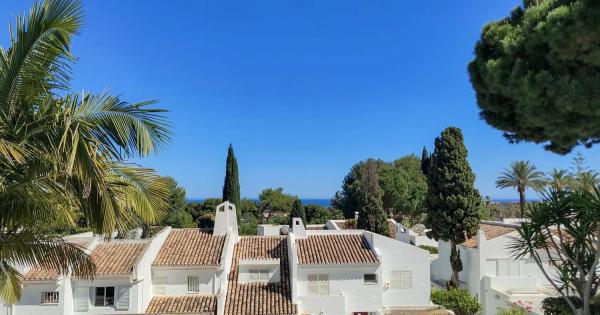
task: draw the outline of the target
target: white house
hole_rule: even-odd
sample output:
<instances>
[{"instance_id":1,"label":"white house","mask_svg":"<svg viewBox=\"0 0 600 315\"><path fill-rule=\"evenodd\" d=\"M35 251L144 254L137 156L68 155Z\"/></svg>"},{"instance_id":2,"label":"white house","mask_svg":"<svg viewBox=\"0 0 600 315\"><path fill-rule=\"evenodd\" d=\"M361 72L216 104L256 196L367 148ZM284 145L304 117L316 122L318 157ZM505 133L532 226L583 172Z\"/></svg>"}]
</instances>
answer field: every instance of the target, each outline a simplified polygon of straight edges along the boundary
<instances>
[{"instance_id":1,"label":"white house","mask_svg":"<svg viewBox=\"0 0 600 315\"><path fill-rule=\"evenodd\" d=\"M480 223L478 234L458 246L463 266L463 271L459 273L461 286L470 291L484 305L484 314L489 315L496 314L498 308L507 308L515 303L532 307L534 313L540 313L540 304L543 299L555 294L535 262L530 259L522 259L516 260L507 248L514 237L518 237L517 225L497 222L484 221ZM448 242L439 241L439 258L431 263L431 278L443 284L451 278L450 255L450 247ZM547 261L543 267L549 270L552 268Z\"/></svg>"},{"instance_id":2,"label":"white house","mask_svg":"<svg viewBox=\"0 0 600 315\"><path fill-rule=\"evenodd\" d=\"M298 304L299 313L314 314L351 314L382 313L386 310L401 309L417 309L430 306L429 293L430 295L429 270L423 267L429 265L429 252L378 234L360 230L306 230L301 220L295 217L291 231L288 236L288 247L290 247L290 264L292 301Z\"/></svg>"},{"instance_id":3,"label":"white house","mask_svg":"<svg viewBox=\"0 0 600 315\"><path fill-rule=\"evenodd\" d=\"M69 242L81 247L90 254L96 266L96 273L93 280L82 279L70 274L63 275L55 270L39 267L24 271L24 282L22 298L16 304L5 306L7 314L43 314L47 315L58 314L122 314L143 313L152 297L150 267L156 253L162 245L161 232L153 238L146 240L114 240L106 243L99 237L87 233L64 238Z\"/></svg>"},{"instance_id":4,"label":"white house","mask_svg":"<svg viewBox=\"0 0 600 315\"><path fill-rule=\"evenodd\" d=\"M238 236L235 205L225 202L217 207L214 230L165 228L148 240L113 240L109 242L90 234L68 237L68 241L84 248L91 256L97 267L95 279L88 280L42 268L24 269L25 279L22 298L17 304L5 306L3 312L13 315L30 314L69 314L178 314L253 315L330 314L336 315L381 314L395 314L412 310L420 312L431 308L430 297L429 252L396 240L366 231L345 229L323 230L307 230L300 219L295 218L293 228L285 235Z\"/></svg>"}]
</instances>

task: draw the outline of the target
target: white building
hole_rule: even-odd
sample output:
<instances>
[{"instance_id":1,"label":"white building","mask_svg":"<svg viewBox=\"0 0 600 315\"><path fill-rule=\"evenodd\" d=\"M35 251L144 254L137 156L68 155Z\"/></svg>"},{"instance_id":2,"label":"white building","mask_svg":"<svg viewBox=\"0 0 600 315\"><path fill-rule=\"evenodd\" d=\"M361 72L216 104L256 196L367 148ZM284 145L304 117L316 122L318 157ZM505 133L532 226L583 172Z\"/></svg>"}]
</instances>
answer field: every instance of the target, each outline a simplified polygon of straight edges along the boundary
<instances>
[{"instance_id":1,"label":"white building","mask_svg":"<svg viewBox=\"0 0 600 315\"><path fill-rule=\"evenodd\" d=\"M540 313L540 304L543 299L554 294L549 284L535 262L530 259L522 259L516 260L507 248L514 237L518 237L517 225L495 222L481 221L477 235L458 246L463 266L463 271L459 273L461 285L477 298L484 307L484 315L494 315L499 308L507 308L515 303L532 306L534 313ZM443 284L451 278L450 253L450 243L439 241L439 258L431 263L431 278ZM543 267L550 270L550 265L546 262Z\"/></svg>"},{"instance_id":2,"label":"white building","mask_svg":"<svg viewBox=\"0 0 600 315\"><path fill-rule=\"evenodd\" d=\"M428 265L429 261L429 252L378 234L360 230L306 230L300 219L294 219L292 230L289 236L292 301L298 304L300 313L315 314L351 314L382 313L386 310L407 309L418 309L430 305L429 299L430 289Z\"/></svg>"},{"instance_id":3,"label":"white building","mask_svg":"<svg viewBox=\"0 0 600 315\"><path fill-rule=\"evenodd\" d=\"M107 242L90 234L68 237L67 241L77 244L89 252L97 267L96 277L91 281L41 268L24 270L25 280L22 299L14 305L4 306L0 311L8 315L37 314L51 315L56 314L213 314L217 315L368 314L395 314L400 311L432 309L429 299L430 287L429 256L428 251L376 234L360 230L306 230L300 219L295 219L293 228L286 235L240 237L238 233L235 206L227 202L217 206L214 230L165 228L148 240L114 240Z\"/></svg>"}]
</instances>

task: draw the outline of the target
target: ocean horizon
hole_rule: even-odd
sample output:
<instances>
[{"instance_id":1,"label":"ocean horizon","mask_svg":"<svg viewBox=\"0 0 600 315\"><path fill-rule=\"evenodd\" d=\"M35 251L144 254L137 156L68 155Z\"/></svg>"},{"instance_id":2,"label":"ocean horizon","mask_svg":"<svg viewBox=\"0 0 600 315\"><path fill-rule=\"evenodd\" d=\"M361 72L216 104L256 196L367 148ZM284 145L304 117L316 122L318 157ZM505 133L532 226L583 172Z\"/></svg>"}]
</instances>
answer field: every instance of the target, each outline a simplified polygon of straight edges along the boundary
<instances>
[{"instance_id":1,"label":"ocean horizon","mask_svg":"<svg viewBox=\"0 0 600 315\"><path fill-rule=\"evenodd\" d=\"M331 207L331 200L323 198L300 198L303 205L319 205L325 207ZM518 203L520 199L512 198L499 198L497 199L491 199L492 202L499 203ZM187 199L188 204L189 203L197 202L201 202L205 199L197 198ZM527 202L535 202L540 201L540 199L528 199ZM258 201L258 199L254 198L247 198L254 201Z\"/></svg>"}]
</instances>

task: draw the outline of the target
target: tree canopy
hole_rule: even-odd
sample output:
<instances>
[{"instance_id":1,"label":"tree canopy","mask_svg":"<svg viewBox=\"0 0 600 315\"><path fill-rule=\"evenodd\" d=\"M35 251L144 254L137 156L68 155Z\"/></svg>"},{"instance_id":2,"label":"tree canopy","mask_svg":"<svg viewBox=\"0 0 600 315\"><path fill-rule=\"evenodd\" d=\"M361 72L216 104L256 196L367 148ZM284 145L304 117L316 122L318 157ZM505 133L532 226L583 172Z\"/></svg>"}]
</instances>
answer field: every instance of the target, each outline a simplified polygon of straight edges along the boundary
<instances>
[{"instance_id":1,"label":"tree canopy","mask_svg":"<svg viewBox=\"0 0 600 315\"><path fill-rule=\"evenodd\" d=\"M589 146L600 141L600 44L600 2L595 0L526 0L523 6L513 10L509 17L486 25L475 48L475 58L469 65L470 78L476 93L481 116L487 123L505 132L505 136L511 141L531 141L545 144L546 149L562 154L568 153L578 144Z\"/></svg>"},{"instance_id":2,"label":"tree canopy","mask_svg":"<svg viewBox=\"0 0 600 315\"><path fill-rule=\"evenodd\" d=\"M429 188L426 200L428 214L426 222L427 227L431 229L426 235L435 239L450 242L452 249L450 258L453 272L452 283L456 288L458 285L458 272L462 270L462 265L460 261L460 253L455 245L463 243L466 239L475 235L478 231L481 199L478 191L474 186L475 177L467 160L467 152L461 130L455 127L447 127L435 141L435 149L432 155L428 179Z\"/></svg>"},{"instance_id":3,"label":"tree canopy","mask_svg":"<svg viewBox=\"0 0 600 315\"><path fill-rule=\"evenodd\" d=\"M239 208L241 199L240 192L239 175L237 161L236 157L235 157L232 144L230 144L228 149L228 153L226 163L226 172L224 182L223 191L223 195L222 200L231 202L235 205L238 215L239 220L240 214Z\"/></svg>"},{"instance_id":4,"label":"tree canopy","mask_svg":"<svg viewBox=\"0 0 600 315\"><path fill-rule=\"evenodd\" d=\"M293 221L292 223L293 218L300 218L304 224L307 224L307 221L305 212L301 202L300 199L296 199L293 204L292 209L289 216L289 225L292 226Z\"/></svg>"},{"instance_id":5,"label":"tree canopy","mask_svg":"<svg viewBox=\"0 0 600 315\"><path fill-rule=\"evenodd\" d=\"M298 198L297 196L285 193L282 187L277 188L268 188L263 190L259 195L259 207L262 207L268 205L272 212L277 212L290 213L291 210L294 203Z\"/></svg>"},{"instance_id":6,"label":"tree canopy","mask_svg":"<svg viewBox=\"0 0 600 315\"><path fill-rule=\"evenodd\" d=\"M408 155L389 163L373 159L362 161L352 166L349 172L345 177L342 184L342 190L336 193L332 200L332 206L341 210L346 218L354 218L354 212L360 210L361 182L361 170L365 167L367 163L371 163L377 170L380 186L383 191L383 206L385 210L390 212L399 219L404 216L408 216L413 221L418 221L423 213L423 205L427 189L426 179L421 170L421 160L414 155Z\"/></svg>"},{"instance_id":7,"label":"tree canopy","mask_svg":"<svg viewBox=\"0 0 600 315\"><path fill-rule=\"evenodd\" d=\"M360 177L361 177L358 201L359 203L359 213L357 223L358 228L390 237L391 235L386 213L383 207L383 191L380 186L376 160L367 160L364 166L360 170Z\"/></svg>"}]
</instances>

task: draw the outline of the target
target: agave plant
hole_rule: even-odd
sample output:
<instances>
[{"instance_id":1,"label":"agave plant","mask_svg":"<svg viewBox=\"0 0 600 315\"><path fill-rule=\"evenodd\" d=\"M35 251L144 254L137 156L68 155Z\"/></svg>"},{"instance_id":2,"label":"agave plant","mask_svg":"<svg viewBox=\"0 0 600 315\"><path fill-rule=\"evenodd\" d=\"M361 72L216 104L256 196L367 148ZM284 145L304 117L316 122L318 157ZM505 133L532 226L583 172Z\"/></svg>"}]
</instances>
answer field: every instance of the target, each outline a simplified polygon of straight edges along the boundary
<instances>
[{"instance_id":1,"label":"agave plant","mask_svg":"<svg viewBox=\"0 0 600 315\"><path fill-rule=\"evenodd\" d=\"M10 48L0 48L0 300L11 304L20 297L22 284L22 270L35 266L54 269L64 274L71 273L83 278L93 278L95 267L89 256L78 246L65 242L60 236L46 228L50 222L61 226L74 226L76 218L82 214L88 226L108 238L113 232L127 230L135 221L154 222L167 206L168 185L151 170L127 162L130 158L146 156L162 148L170 139L170 129L162 110L152 108L153 101L137 103L127 103L114 96L70 92L70 80L71 66L75 59L71 52L71 40L82 25L82 9L79 2L71 0L48 0L34 5L27 16L19 15L10 31Z\"/></svg>"}]
</instances>

